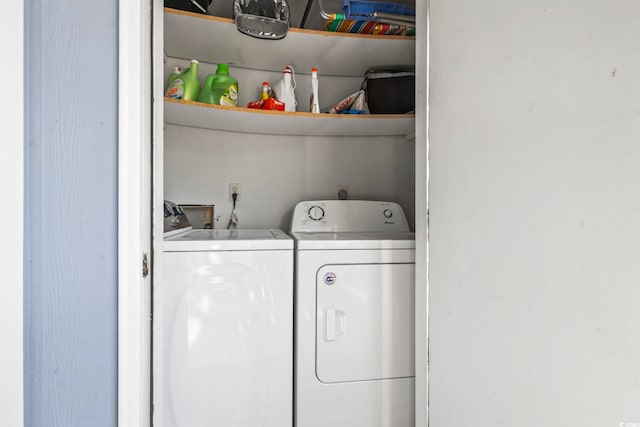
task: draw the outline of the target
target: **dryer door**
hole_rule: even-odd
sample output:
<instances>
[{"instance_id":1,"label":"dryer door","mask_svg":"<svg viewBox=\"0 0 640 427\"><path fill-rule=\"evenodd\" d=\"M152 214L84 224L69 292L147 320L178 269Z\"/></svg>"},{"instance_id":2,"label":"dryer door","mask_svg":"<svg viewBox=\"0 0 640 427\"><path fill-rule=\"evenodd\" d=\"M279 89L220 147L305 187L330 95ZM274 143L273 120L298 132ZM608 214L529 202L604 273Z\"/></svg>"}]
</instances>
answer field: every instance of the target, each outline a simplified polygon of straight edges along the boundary
<instances>
[{"instance_id":1,"label":"dryer door","mask_svg":"<svg viewBox=\"0 0 640 427\"><path fill-rule=\"evenodd\" d=\"M316 281L317 292L316 311L316 374L319 380L325 383L332 383L408 377L414 376L414 263L396 264L369 264L325 265L318 270Z\"/></svg>"}]
</instances>

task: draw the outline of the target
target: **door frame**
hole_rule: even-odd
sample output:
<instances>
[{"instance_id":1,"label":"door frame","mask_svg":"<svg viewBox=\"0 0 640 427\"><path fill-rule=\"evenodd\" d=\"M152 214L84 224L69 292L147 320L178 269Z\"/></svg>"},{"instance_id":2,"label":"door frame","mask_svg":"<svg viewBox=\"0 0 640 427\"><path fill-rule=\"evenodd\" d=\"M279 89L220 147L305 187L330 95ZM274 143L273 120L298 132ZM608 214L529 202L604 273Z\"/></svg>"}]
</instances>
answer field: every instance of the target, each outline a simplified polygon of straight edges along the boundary
<instances>
[{"instance_id":1,"label":"door frame","mask_svg":"<svg viewBox=\"0 0 640 427\"><path fill-rule=\"evenodd\" d=\"M118 117L119 121L118 138L118 305L118 426L151 426L151 274L143 276L143 261L146 257L149 273L151 269L151 234L152 230L151 211L151 146L152 136L151 89L152 67L151 54L152 8L151 0L119 0L119 70Z\"/></svg>"},{"instance_id":2,"label":"door frame","mask_svg":"<svg viewBox=\"0 0 640 427\"><path fill-rule=\"evenodd\" d=\"M416 62L415 157L415 224L416 246L415 295L415 417L416 427L428 427L429 408L429 367L428 362L429 348L428 344L429 318L429 290L428 269L429 247L429 216L428 204L429 160L428 156L429 150L428 127L429 115L428 106L429 84L429 15L430 1L416 0Z\"/></svg>"},{"instance_id":3,"label":"door frame","mask_svg":"<svg viewBox=\"0 0 640 427\"><path fill-rule=\"evenodd\" d=\"M24 293L24 135L25 128L24 119L24 0L13 0L3 8L6 20L0 28L0 50L10 66L0 68L0 80L9 83L3 88L6 101L1 104L0 114L3 118L3 130L5 134L3 146L3 154L0 158L0 181L5 184L0 186L0 198L5 206L10 206L3 213L3 222L8 225L3 231L3 243L0 247L0 267L4 282L2 288L3 295L0 299L0 341L4 346L4 350L0 352L0 370L2 381L0 388L0 405L3 409L0 415L0 425L22 426L24 422L24 333L23 327Z\"/></svg>"},{"instance_id":4,"label":"door frame","mask_svg":"<svg viewBox=\"0 0 640 427\"><path fill-rule=\"evenodd\" d=\"M150 154L154 152L154 162L162 162L162 149L154 149L151 141L162 141L162 135L152 136L152 127L157 134L162 131L162 102L153 104L154 97L149 83L153 80L156 85L162 85L162 73L153 73L152 64L158 62L159 48L151 43L152 36L162 33L162 7L155 7L160 0L119 0L119 152L118 311L118 425L150 426L152 413L151 389L151 278L142 278L142 259L145 253L150 261L152 256L152 215L160 216L151 208L161 196L152 194L151 184L154 174ZM416 361L425 361L416 365L416 426L424 427L428 425L428 189L428 82L428 0L415 2L418 25L416 41L416 75L419 82L416 86L416 126L415 130L416 162ZM162 178L155 176L155 192L162 191ZM156 54L156 59L152 61L152 49Z\"/></svg>"}]
</instances>

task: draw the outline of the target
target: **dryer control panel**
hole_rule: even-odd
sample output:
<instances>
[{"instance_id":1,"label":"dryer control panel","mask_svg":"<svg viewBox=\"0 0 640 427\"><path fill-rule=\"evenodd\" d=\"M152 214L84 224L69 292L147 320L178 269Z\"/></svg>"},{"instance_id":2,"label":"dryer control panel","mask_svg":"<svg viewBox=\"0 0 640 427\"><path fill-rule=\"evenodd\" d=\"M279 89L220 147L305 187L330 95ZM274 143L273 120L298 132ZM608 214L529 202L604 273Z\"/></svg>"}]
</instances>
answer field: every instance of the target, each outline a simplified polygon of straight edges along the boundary
<instances>
[{"instance_id":1,"label":"dryer control panel","mask_svg":"<svg viewBox=\"0 0 640 427\"><path fill-rule=\"evenodd\" d=\"M404 212L398 204L393 202L354 200L320 200L316 201L304 201L297 204L294 209L290 232L406 232L410 231Z\"/></svg>"}]
</instances>

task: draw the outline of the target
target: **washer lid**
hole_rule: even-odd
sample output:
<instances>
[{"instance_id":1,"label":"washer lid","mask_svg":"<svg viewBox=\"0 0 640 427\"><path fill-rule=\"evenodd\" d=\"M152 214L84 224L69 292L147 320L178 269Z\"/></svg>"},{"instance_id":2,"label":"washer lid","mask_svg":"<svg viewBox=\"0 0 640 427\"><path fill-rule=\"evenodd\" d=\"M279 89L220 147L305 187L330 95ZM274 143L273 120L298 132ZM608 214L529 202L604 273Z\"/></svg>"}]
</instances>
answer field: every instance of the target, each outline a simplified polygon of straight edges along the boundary
<instances>
[{"instance_id":1,"label":"washer lid","mask_svg":"<svg viewBox=\"0 0 640 427\"><path fill-rule=\"evenodd\" d=\"M299 250L328 250L347 249L352 250L356 249L360 250L373 249L415 249L415 233L409 232L395 232L391 233L381 232L339 232L335 233L327 232L302 232L298 233L291 233L296 241L296 248Z\"/></svg>"},{"instance_id":2,"label":"washer lid","mask_svg":"<svg viewBox=\"0 0 640 427\"><path fill-rule=\"evenodd\" d=\"M217 251L240 250L280 250L293 249L293 239L281 230L275 229L198 229L165 238L164 243L164 252L193 251Z\"/></svg>"}]
</instances>

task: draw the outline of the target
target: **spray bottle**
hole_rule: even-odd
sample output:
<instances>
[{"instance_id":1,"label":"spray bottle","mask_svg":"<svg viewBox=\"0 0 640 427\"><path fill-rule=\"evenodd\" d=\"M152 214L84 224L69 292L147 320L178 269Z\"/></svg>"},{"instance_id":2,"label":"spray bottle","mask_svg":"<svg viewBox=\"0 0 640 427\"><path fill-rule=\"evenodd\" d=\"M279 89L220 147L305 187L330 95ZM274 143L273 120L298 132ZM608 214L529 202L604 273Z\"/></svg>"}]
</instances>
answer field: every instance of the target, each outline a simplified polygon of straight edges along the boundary
<instances>
[{"instance_id":1,"label":"spray bottle","mask_svg":"<svg viewBox=\"0 0 640 427\"><path fill-rule=\"evenodd\" d=\"M280 101L284 102L285 106L285 111L290 112L295 112L297 103L295 97L295 78L293 75L294 71L292 66L286 65L282 78L276 87L276 92Z\"/></svg>"},{"instance_id":2,"label":"spray bottle","mask_svg":"<svg viewBox=\"0 0 640 427\"><path fill-rule=\"evenodd\" d=\"M200 91L199 71L198 67L200 63L196 60L191 60L191 66L173 78L167 90L166 95L167 97L172 98L192 101L196 100Z\"/></svg>"},{"instance_id":3,"label":"spray bottle","mask_svg":"<svg viewBox=\"0 0 640 427\"><path fill-rule=\"evenodd\" d=\"M311 86L312 90L310 100L310 107L309 111L313 113L320 113L320 110L318 98L318 77L317 72L318 72L317 68L312 68L311 81Z\"/></svg>"}]
</instances>

